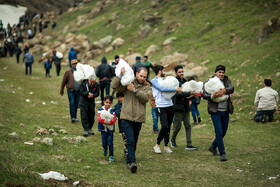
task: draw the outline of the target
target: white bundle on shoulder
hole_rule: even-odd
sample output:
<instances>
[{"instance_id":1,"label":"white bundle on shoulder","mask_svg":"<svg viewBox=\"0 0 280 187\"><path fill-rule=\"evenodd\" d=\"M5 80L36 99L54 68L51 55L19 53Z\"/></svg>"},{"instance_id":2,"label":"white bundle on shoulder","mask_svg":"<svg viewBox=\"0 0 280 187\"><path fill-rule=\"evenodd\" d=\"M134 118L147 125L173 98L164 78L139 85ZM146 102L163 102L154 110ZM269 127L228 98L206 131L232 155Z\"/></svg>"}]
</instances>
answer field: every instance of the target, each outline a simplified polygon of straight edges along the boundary
<instances>
[{"instance_id":1,"label":"white bundle on shoulder","mask_svg":"<svg viewBox=\"0 0 280 187\"><path fill-rule=\"evenodd\" d=\"M57 51L56 53L56 57L60 59L64 58L63 57L63 54L62 53Z\"/></svg>"},{"instance_id":2,"label":"white bundle on shoulder","mask_svg":"<svg viewBox=\"0 0 280 187\"><path fill-rule=\"evenodd\" d=\"M125 70L124 75L121 76L121 84L124 86L126 86L134 81L134 72L127 62L125 62L121 57L120 60L117 66L116 67L115 72L116 76L120 77L121 71L121 70L124 66Z\"/></svg>"},{"instance_id":3,"label":"white bundle on shoulder","mask_svg":"<svg viewBox=\"0 0 280 187\"><path fill-rule=\"evenodd\" d=\"M74 77L75 81L78 81L76 82L81 83L83 80L91 78L91 79L96 80L96 75L93 67L90 66L90 65L78 63L76 67L76 71L74 73Z\"/></svg>"},{"instance_id":4,"label":"white bundle on shoulder","mask_svg":"<svg viewBox=\"0 0 280 187\"><path fill-rule=\"evenodd\" d=\"M105 110L101 110L100 113L100 118L110 122L112 120L113 120L114 117L109 111ZM105 125L103 124L105 127L112 131L114 129L114 125Z\"/></svg>"},{"instance_id":5,"label":"white bundle on shoulder","mask_svg":"<svg viewBox=\"0 0 280 187\"><path fill-rule=\"evenodd\" d=\"M224 86L218 77L215 76L215 77L208 79L210 80L206 83L205 84L205 91L210 94L214 94L214 93L219 91L221 88L225 88ZM223 95L222 97L218 97L213 100L215 102L220 102L224 101L228 99L229 95Z\"/></svg>"},{"instance_id":6,"label":"white bundle on shoulder","mask_svg":"<svg viewBox=\"0 0 280 187\"><path fill-rule=\"evenodd\" d=\"M175 89L179 87L179 82L175 77L171 76L167 76L163 81L159 82L160 85L167 88L173 88ZM169 100L170 99L177 93L175 92L162 92L163 97Z\"/></svg>"},{"instance_id":7,"label":"white bundle on shoulder","mask_svg":"<svg viewBox=\"0 0 280 187\"><path fill-rule=\"evenodd\" d=\"M203 89L203 82L199 81L200 82L197 82L193 80L186 82L182 85L182 91L184 92L188 92L195 91L197 93L203 92L202 87Z\"/></svg>"}]
</instances>

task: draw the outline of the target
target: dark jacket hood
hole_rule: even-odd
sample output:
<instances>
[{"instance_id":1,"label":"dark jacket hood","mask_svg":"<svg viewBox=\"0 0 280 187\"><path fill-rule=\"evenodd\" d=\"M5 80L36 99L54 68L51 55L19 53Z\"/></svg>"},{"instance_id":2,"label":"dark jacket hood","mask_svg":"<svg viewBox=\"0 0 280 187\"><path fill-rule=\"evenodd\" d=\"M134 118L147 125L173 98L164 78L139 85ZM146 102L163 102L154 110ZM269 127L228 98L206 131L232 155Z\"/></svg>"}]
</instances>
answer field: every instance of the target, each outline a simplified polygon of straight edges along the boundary
<instances>
[{"instance_id":1,"label":"dark jacket hood","mask_svg":"<svg viewBox=\"0 0 280 187\"><path fill-rule=\"evenodd\" d=\"M107 60L106 57L103 57L101 61L103 65L104 64L107 64Z\"/></svg>"},{"instance_id":2,"label":"dark jacket hood","mask_svg":"<svg viewBox=\"0 0 280 187\"><path fill-rule=\"evenodd\" d=\"M74 48L72 47L71 46L70 51L74 51Z\"/></svg>"}]
</instances>

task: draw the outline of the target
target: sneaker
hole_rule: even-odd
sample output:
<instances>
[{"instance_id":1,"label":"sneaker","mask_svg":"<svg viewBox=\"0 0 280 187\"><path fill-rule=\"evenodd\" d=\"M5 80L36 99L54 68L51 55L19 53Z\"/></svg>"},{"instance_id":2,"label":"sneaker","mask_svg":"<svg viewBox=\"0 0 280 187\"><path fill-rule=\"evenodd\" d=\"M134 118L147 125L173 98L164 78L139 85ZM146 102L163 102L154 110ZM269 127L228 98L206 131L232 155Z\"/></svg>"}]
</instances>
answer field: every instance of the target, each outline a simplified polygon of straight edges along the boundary
<instances>
[{"instance_id":1,"label":"sneaker","mask_svg":"<svg viewBox=\"0 0 280 187\"><path fill-rule=\"evenodd\" d=\"M200 116L198 116L198 123L200 123L202 121Z\"/></svg>"},{"instance_id":2,"label":"sneaker","mask_svg":"<svg viewBox=\"0 0 280 187\"><path fill-rule=\"evenodd\" d=\"M93 135L95 135L94 131L93 133L92 130L88 130L88 134Z\"/></svg>"},{"instance_id":3,"label":"sneaker","mask_svg":"<svg viewBox=\"0 0 280 187\"><path fill-rule=\"evenodd\" d=\"M127 168L131 170L132 173L136 173L137 169L137 167L136 163L132 162L134 163L129 163L127 164Z\"/></svg>"},{"instance_id":4,"label":"sneaker","mask_svg":"<svg viewBox=\"0 0 280 187\"><path fill-rule=\"evenodd\" d=\"M75 118L72 118L71 121L73 124L75 122Z\"/></svg>"},{"instance_id":5,"label":"sneaker","mask_svg":"<svg viewBox=\"0 0 280 187\"><path fill-rule=\"evenodd\" d=\"M165 146L164 151L165 153L169 153L170 154L174 152L168 147L166 148Z\"/></svg>"},{"instance_id":6,"label":"sneaker","mask_svg":"<svg viewBox=\"0 0 280 187\"><path fill-rule=\"evenodd\" d=\"M189 145L184 149L189 150L198 150L198 148L192 145Z\"/></svg>"},{"instance_id":7,"label":"sneaker","mask_svg":"<svg viewBox=\"0 0 280 187\"><path fill-rule=\"evenodd\" d=\"M109 163L115 162L115 157L114 156L110 156L109 159Z\"/></svg>"},{"instance_id":8,"label":"sneaker","mask_svg":"<svg viewBox=\"0 0 280 187\"><path fill-rule=\"evenodd\" d=\"M227 159L226 154L222 154L224 155L221 155L221 161L227 161Z\"/></svg>"},{"instance_id":9,"label":"sneaker","mask_svg":"<svg viewBox=\"0 0 280 187\"><path fill-rule=\"evenodd\" d=\"M79 120L75 118L74 121L75 122L79 122Z\"/></svg>"},{"instance_id":10,"label":"sneaker","mask_svg":"<svg viewBox=\"0 0 280 187\"><path fill-rule=\"evenodd\" d=\"M103 155L106 156L107 156L107 149L106 151L103 147Z\"/></svg>"},{"instance_id":11,"label":"sneaker","mask_svg":"<svg viewBox=\"0 0 280 187\"><path fill-rule=\"evenodd\" d=\"M263 115L261 122L264 123L266 122L266 115Z\"/></svg>"},{"instance_id":12,"label":"sneaker","mask_svg":"<svg viewBox=\"0 0 280 187\"><path fill-rule=\"evenodd\" d=\"M88 136L88 131L84 131L84 132L83 136L86 137Z\"/></svg>"},{"instance_id":13,"label":"sneaker","mask_svg":"<svg viewBox=\"0 0 280 187\"><path fill-rule=\"evenodd\" d=\"M159 154L162 153L160 149L160 146L154 146L153 148L155 152L155 153Z\"/></svg>"},{"instance_id":14,"label":"sneaker","mask_svg":"<svg viewBox=\"0 0 280 187\"><path fill-rule=\"evenodd\" d=\"M193 125L198 125L198 122L193 122Z\"/></svg>"},{"instance_id":15,"label":"sneaker","mask_svg":"<svg viewBox=\"0 0 280 187\"><path fill-rule=\"evenodd\" d=\"M212 148L212 145L209 149L210 152L212 152L213 156L219 156L218 152L217 154L217 149Z\"/></svg>"},{"instance_id":16,"label":"sneaker","mask_svg":"<svg viewBox=\"0 0 280 187\"><path fill-rule=\"evenodd\" d=\"M176 141L173 139L170 140L171 147L176 148L177 148Z\"/></svg>"}]
</instances>

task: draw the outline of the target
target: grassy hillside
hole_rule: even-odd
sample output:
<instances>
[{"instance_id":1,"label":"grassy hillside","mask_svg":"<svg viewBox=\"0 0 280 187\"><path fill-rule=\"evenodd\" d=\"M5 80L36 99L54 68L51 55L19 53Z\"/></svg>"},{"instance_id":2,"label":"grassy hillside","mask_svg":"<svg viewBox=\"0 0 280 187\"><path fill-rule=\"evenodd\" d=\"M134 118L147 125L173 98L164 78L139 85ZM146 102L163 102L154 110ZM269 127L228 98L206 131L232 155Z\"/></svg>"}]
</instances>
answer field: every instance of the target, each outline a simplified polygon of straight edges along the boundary
<instances>
[{"instance_id":1,"label":"grassy hillside","mask_svg":"<svg viewBox=\"0 0 280 187\"><path fill-rule=\"evenodd\" d=\"M44 30L45 34L57 35L66 25L70 26L69 32L87 34L91 43L111 34L115 38L120 37L125 40L125 45L109 53L95 57L99 60L105 55L110 59L116 54L126 54L129 48L142 54L152 44L158 45L161 50L150 58L153 63L158 63L161 58L176 51L189 54L190 60L199 64L206 60L210 60L205 66L209 68L210 73L200 78L203 82L211 76L215 66L223 63L227 68L226 74L231 78L236 93L233 99L236 112L230 118L229 130L225 140L225 144L229 161L221 164L218 157L214 157L207 151L214 136L214 131L205 100L199 106L203 122L207 126L200 128L192 128L192 140L194 145L199 147L199 151L185 151L185 144L184 126L178 135L177 147L172 155L155 155L152 148L156 141L157 136L152 133L152 121L149 104L147 104L147 120L142 128L136 154L139 169L137 175L132 175L126 168L122 153L123 144L120 135L116 132L114 136L116 163L108 164L107 159L102 156L101 137L97 130L97 122L94 126L95 136L87 137L88 143L72 144L61 138L82 135L83 131L80 123L76 124L70 123L67 95L60 97L59 90L62 77L56 77L54 68L50 79L45 78L42 65L34 63L32 76L24 76L24 64L16 64L15 58L0 58L0 130L0 184L23 184L29 186L35 186L50 185L41 180L37 174L50 171L55 171L65 174L70 180L66 183L69 185L78 180L85 184L96 186L247 186L279 186L280 178L269 181L269 177L279 175L280 159L279 122L280 118L279 111L275 114L275 122L263 124L254 123L251 119L255 112L253 102L256 91L263 86L263 78L273 78L273 88L280 92L280 76L275 76L280 70L279 62L280 58L279 48L280 34L279 30L273 33L259 45L256 39L263 25L272 17L280 17L279 1L192 1L166 1L157 8L151 8L150 1L121 1L117 3L106 5L104 12L80 26L76 27L76 17L82 15L88 15L98 1L94 1L70 13L66 13L57 18L57 27L53 30ZM157 13L163 20L151 28L158 29L158 33L151 32L146 38L140 38L137 33L140 24L146 24L143 20L143 15ZM61 127L67 130L68 134L36 136L38 126L49 129L54 128L57 132ZM35 137L50 137L54 139L54 146L48 146L37 142L32 146L23 143L31 140ZM172 43L170 52L164 52L162 43L166 39L174 36L178 39ZM114 12L118 12L118 19L108 25L108 20ZM19 136L18 140L13 139L7 135L15 131ZM115 33L115 27L120 23L126 27ZM165 29L170 25L177 25L176 29L172 31ZM62 73L68 68L63 67ZM233 45L232 40L238 41ZM59 34L57 38L66 34ZM98 103L96 108L101 107ZM25 101L30 98L30 102ZM237 38L233 39L235 34Z\"/></svg>"}]
</instances>

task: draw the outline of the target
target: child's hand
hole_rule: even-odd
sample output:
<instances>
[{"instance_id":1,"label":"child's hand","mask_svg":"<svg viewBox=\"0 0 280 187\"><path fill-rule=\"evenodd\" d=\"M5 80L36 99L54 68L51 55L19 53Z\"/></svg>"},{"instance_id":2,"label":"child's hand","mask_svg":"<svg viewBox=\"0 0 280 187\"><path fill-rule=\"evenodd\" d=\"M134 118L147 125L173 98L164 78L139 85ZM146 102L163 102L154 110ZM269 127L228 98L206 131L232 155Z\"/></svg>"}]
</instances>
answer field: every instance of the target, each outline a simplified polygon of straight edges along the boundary
<instances>
[{"instance_id":1,"label":"child's hand","mask_svg":"<svg viewBox=\"0 0 280 187\"><path fill-rule=\"evenodd\" d=\"M106 120L102 123L105 125L109 125L110 124L108 120L107 122Z\"/></svg>"}]
</instances>

